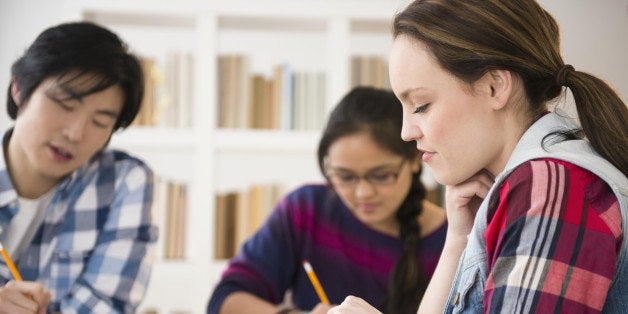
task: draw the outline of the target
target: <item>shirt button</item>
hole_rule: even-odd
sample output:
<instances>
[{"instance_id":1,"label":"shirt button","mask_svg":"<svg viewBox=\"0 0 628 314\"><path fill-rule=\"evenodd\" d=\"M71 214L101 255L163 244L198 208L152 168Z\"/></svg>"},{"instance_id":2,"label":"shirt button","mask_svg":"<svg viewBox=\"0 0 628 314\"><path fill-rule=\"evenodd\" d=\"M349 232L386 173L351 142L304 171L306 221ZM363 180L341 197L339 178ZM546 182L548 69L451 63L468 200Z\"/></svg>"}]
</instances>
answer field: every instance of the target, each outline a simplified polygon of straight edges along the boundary
<instances>
[{"instance_id":1,"label":"shirt button","mask_svg":"<svg viewBox=\"0 0 628 314\"><path fill-rule=\"evenodd\" d=\"M457 292L454 297L453 304L456 305L458 304L459 300L459 292Z\"/></svg>"}]
</instances>

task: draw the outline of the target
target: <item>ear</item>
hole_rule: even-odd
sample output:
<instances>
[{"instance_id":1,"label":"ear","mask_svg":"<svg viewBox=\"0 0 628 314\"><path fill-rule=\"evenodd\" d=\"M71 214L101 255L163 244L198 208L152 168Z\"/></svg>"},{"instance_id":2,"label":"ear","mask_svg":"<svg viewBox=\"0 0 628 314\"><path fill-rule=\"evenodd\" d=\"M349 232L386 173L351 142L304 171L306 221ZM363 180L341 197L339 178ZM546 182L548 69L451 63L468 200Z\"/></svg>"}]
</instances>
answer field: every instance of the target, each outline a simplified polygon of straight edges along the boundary
<instances>
[{"instance_id":1,"label":"ear","mask_svg":"<svg viewBox=\"0 0 628 314\"><path fill-rule=\"evenodd\" d=\"M482 80L485 80L486 85L489 89L489 96L491 103L491 108L498 110L504 108L511 98L513 86L513 76L511 72L507 70L492 70L485 74Z\"/></svg>"},{"instance_id":2,"label":"ear","mask_svg":"<svg viewBox=\"0 0 628 314\"><path fill-rule=\"evenodd\" d=\"M13 100L18 107L21 105L21 95L17 81L15 77L14 77L11 82L11 96Z\"/></svg>"}]
</instances>

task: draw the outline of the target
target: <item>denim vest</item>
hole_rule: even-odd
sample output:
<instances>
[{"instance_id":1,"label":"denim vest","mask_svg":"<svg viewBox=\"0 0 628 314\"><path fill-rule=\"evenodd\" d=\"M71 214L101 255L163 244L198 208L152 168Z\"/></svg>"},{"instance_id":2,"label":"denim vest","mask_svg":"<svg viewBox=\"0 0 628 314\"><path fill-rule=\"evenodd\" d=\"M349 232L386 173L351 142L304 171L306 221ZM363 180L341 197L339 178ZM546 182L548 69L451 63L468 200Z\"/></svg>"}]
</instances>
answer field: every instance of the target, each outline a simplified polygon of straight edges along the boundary
<instances>
[{"instance_id":1,"label":"denim vest","mask_svg":"<svg viewBox=\"0 0 628 314\"><path fill-rule=\"evenodd\" d=\"M493 195L498 193L503 182L514 169L521 164L532 159L543 158L552 158L567 161L590 171L605 181L611 188L618 200L621 212L623 239L620 253L618 257L616 270L602 313L626 313L628 306L628 231L628 179L622 173L606 160L599 156L586 141L580 140L564 141L553 145L547 144L544 150L541 144L545 135L557 131L574 129L578 127L557 114L552 113L546 115L533 124L522 137L513 152L503 172L496 177L495 182L480 207L476 216L473 227L468 237L468 242L459 263L445 309L445 313L484 313L483 294L488 275L486 244L483 236L486 230L488 209L495 206L491 201ZM513 311L504 307L503 311Z\"/></svg>"}]
</instances>

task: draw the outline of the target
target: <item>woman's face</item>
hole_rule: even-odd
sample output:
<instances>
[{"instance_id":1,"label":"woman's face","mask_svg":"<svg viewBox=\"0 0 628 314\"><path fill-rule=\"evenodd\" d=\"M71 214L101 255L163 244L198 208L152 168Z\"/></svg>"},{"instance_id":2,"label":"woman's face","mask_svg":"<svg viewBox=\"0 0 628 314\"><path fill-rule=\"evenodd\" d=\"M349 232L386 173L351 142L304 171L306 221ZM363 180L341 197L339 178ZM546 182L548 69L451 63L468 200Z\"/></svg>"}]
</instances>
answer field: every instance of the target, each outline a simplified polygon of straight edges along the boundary
<instances>
[{"instance_id":1,"label":"woman's face","mask_svg":"<svg viewBox=\"0 0 628 314\"><path fill-rule=\"evenodd\" d=\"M328 178L344 203L358 220L370 227L381 232L394 235L398 235L398 224L395 217L398 208L404 200L411 186L413 172L419 172L420 162L417 158L409 160L381 148L367 132L362 132L341 137L330 145L325 165Z\"/></svg>"},{"instance_id":2,"label":"woman's face","mask_svg":"<svg viewBox=\"0 0 628 314\"><path fill-rule=\"evenodd\" d=\"M430 166L437 181L446 185L459 184L484 168L499 172L496 161L503 157L502 134L499 120L490 104L491 88L487 79L482 78L471 85L460 80L442 68L424 44L415 39L405 35L400 35L394 40L389 61L389 67L392 89L403 104L403 117L402 138L407 141L417 141L417 149L423 152L422 160Z\"/></svg>"},{"instance_id":3,"label":"woman's face","mask_svg":"<svg viewBox=\"0 0 628 314\"><path fill-rule=\"evenodd\" d=\"M114 125L123 105L123 93L120 87L115 85L102 91L87 95L79 99L73 99L67 89L80 89L90 82L79 79L59 85L57 79L49 78L41 83L23 104L19 98L19 88L15 89L14 98L20 107L9 146L10 163L15 166L22 176L31 176L41 181L52 182L60 180L86 162L97 152L105 146L112 134Z\"/></svg>"}]
</instances>

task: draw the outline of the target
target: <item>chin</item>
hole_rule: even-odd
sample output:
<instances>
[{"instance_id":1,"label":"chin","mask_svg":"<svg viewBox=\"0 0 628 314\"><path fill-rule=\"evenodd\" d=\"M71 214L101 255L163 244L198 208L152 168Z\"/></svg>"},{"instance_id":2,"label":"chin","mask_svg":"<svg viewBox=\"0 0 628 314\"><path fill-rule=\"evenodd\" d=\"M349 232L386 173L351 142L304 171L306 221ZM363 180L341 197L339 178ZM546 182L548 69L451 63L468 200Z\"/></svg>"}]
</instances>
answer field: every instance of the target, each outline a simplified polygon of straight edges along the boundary
<instances>
[{"instance_id":1,"label":"chin","mask_svg":"<svg viewBox=\"0 0 628 314\"><path fill-rule=\"evenodd\" d=\"M374 223L377 222L378 218L374 213L370 213L364 212L360 211L362 212L354 213L354 214L358 220L365 224L369 224L369 225Z\"/></svg>"},{"instance_id":2,"label":"chin","mask_svg":"<svg viewBox=\"0 0 628 314\"><path fill-rule=\"evenodd\" d=\"M57 171L51 171L53 172L48 171L48 177L55 180L60 180L64 178L74 172L78 167L71 167L69 170L66 166L62 169L57 169Z\"/></svg>"},{"instance_id":3,"label":"chin","mask_svg":"<svg viewBox=\"0 0 628 314\"><path fill-rule=\"evenodd\" d=\"M459 184L465 181L468 178L461 178L457 176L447 173L443 174L439 174L435 172L433 173L435 181L437 181L439 184L447 186L451 186Z\"/></svg>"},{"instance_id":4,"label":"chin","mask_svg":"<svg viewBox=\"0 0 628 314\"><path fill-rule=\"evenodd\" d=\"M452 185L452 178L448 176L441 173L436 172L432 170L432 174L434 178L435 181L442 185Z\"/></svg>"}]
</instances>

